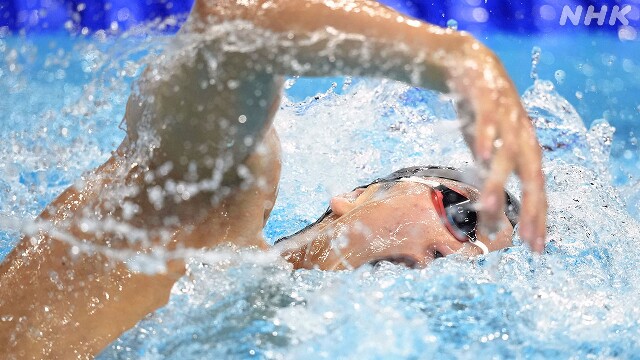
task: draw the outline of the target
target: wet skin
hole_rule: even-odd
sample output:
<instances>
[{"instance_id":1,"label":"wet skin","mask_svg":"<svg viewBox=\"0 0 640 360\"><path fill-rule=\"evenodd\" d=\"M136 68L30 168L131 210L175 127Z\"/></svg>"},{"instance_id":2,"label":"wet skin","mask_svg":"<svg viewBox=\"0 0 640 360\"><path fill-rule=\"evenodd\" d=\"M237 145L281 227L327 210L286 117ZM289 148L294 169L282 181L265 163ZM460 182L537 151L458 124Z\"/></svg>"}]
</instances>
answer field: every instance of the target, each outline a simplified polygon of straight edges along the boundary
<instances>
[{"instance_id":1,"label":"wet skin","mask_svg":"<svg viewBox=\"0 0 640 360\"><path fill-rule=\"evenodd\" d=\"M332 215L309 230L286 241L297 242L301 247L282 254L297 268L315 268L325 270L338 270L355 268L370 263L385 260L413 267L425 267L437 257L459 253L469 256L482 254L481 249L469 242L460 242L445 227L436 210L430 196L432 189L424 184L404 182L395 182L384 184L377 184L335 197L331 200ZM511 241L513 228L507 217L503 213L499 231L491 241L486 234L478 232L478 240L482 241L492 252L512 245ZM473 187L454 181L432 178L427 178L445 185L474 201L479 198L479 191Z\"/></svg>"}]
</instances>

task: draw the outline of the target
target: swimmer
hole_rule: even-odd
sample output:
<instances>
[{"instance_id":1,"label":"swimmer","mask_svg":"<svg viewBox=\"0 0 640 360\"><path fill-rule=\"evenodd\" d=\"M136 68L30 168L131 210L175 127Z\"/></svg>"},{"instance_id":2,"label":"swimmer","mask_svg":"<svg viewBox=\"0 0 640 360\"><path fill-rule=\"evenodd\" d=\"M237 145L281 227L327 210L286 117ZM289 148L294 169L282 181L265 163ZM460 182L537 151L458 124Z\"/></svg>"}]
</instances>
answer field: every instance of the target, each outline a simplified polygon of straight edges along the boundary
<instances>
[{"instance_id":1,"label":"swimmer","mask_svg":"<svg viewBox=\"0 0 640 360\"><path fill-rule=\"evenodd\" d=\"M261 234L276 197L280 172L279 140L271 122L279 106L283 76L347 75L385 77L452 94L456 99L467 142L480 163L488 169L484 183L475 187L450 174L446 176L429 171L389 178L331 199L331 213L313 227L278 244L295 267L350 268L385 259L422 267L438 256L460 251L477 254L510 245L512 225L503 184L513 171L521 178L523 191L518 230L535 253L544 248L546 205L540 150L534 130L511 80L494 54L468 34L440 28L404 16L375 2L364 0L325 1L315 0L197 0L185 25L162 55L151 61L134 88L125 110L126 137L110 159L65 191L41 213L35 224L0 266L0 347L7 358L90 358L149 313L166 304L172 285L186 272L183 257L169 257L164 272L149 274L132 271L126 263L138 253L160 255L230 244L267 249ZM480 214L465 205L466 199L479 203ZM493 242L483 233L497 233ZM458 219L448 209L463 213Z\"/></svg>"}]
</instances>

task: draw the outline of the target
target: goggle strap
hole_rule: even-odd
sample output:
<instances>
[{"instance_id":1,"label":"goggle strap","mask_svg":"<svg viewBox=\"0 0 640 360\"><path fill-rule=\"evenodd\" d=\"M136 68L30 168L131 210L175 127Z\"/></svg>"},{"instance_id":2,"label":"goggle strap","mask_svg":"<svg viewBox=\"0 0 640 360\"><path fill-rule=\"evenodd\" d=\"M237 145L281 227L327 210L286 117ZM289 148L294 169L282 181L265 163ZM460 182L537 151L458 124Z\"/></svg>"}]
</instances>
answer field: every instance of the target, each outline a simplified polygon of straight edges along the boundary
<instances>
[{"instance_id":1,"label":"goggle strap","mask_svg":"<svg viewBox=\"0 0 640 360\"><path fill-rule=\"evenodd\" d=\"M482 250L483 255L487 255L489 252L489 250L487 246L479 240L475 239L477 240L472 241L468 241L472 244L476 246Z\"/></svg>"}]
</instances>

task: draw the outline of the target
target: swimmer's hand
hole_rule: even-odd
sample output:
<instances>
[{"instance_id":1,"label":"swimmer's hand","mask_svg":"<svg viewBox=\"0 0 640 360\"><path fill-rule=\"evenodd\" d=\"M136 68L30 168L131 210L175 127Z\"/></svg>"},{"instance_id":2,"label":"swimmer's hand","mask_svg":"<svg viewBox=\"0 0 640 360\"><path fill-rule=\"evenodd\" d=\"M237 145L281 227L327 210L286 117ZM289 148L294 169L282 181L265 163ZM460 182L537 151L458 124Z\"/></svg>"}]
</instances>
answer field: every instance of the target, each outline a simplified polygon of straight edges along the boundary
<instances>
[{"instance_id":1,"label":"swimmer's hand","mask_svg":"<svg viewBox=\"0 0 640 360\"><path fill-rule=\"evenodd\" d=\"M458 103L459 114L464 124L463 132L476 158L483 166L486 171L486 179L481 200L481 228L490 233L494 232L504 209L505 197L503 189L509 175L514 172L520 177L522 184L522 206L519 222L519 232L524 241L528 243L532 250L539 253L543 252L545 241L547 203L541 161L541 149L532 123L521 103L516 89L499 60L494 53L476 41L471 41L466 52L468 56L457 70L452 70L449 85L452 91L463 97Z\"/></svg>"}]
</instances>

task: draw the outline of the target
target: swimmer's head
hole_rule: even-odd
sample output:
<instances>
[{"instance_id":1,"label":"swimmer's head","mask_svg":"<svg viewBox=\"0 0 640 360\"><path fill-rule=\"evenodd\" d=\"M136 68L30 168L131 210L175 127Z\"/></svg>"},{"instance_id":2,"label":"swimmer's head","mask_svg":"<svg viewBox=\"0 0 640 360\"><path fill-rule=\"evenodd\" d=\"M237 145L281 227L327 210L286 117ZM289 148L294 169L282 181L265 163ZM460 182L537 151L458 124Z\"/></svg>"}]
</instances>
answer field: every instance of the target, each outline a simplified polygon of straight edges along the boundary
<instances>
[{"instance_id":1,"label":"swimmer's head","mask_svg":"<svg viewBox=\"0 0 640 360\"><path fill-rule=\"evenodd\" d=\"M508 192L506 211L501 220L500 230L490 239L476 229L477 217L475 204L479 197L478 185L464 172L452 168L432 167L413 167L400 170L350 192L333 197L328 210L320 219L297 233L277 242L289 249L284 255L298 268L341 269L355 268L365 264L386 261L403 264L412 267L424 267L436 258L456 253L477 255L511 246L512 233L517 220L519 204Z\"/></svg>"}]
</instances>

